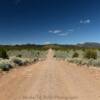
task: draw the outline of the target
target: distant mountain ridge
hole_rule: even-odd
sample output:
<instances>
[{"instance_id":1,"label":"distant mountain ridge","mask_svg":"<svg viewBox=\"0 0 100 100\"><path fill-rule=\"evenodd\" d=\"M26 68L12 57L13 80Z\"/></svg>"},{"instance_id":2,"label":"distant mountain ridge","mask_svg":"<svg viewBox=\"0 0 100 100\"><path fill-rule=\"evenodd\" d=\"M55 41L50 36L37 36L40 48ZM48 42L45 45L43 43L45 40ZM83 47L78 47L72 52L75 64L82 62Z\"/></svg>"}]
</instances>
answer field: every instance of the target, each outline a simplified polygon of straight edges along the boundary
<instances>
[{"instance_id":1,"label":"distant mountain ridge","mask_svg":"<svg viewBox=\"0 0 100 100\"><path fill-rule=\"evenodd\" d=\"M100 48L100 43L92 42L85 42L87 43L77 44L77 46L82 47L91 47L92 48L97 47L95 48Z\"/></svg>"},{"instance_id":2,"label":"distant mountain ridge","mask_svg":"<svg viewBox=\"0 0 100 100\"><path fill-rule=\"evenodd\" d=\"M22 44L18 45L20 44L14 45L0 45L0 48L5 48L9 49L14 48L12 49L20 48L18 49L25 48L40 48L38 49L43 48L47 48L45 49L50 48L62 48L60 47L65 48L81 48L79 47L86 48L100 48L100 43L92 42L84 42L86 43L72 44L45 44L47 45L43 44L45 45L40 44L42 45L30 44Z\"/></svg>"}]
</instances>

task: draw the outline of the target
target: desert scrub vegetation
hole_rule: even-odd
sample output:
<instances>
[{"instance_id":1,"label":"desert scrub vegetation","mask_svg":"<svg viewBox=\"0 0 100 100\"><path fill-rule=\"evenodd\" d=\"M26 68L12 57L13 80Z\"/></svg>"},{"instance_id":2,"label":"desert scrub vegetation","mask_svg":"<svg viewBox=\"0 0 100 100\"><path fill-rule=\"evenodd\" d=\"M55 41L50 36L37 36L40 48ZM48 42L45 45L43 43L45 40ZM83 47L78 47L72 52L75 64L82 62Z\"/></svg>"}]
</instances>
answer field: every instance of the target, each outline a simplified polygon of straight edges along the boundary
<instances>
[{"instance_id":1,"label":"desert scrub vegetation","mask_svg":"<svg viewBox=\"0 0 100 100\"><path fill-rule=\"evenodd\" d=\"M94 59L97 59L97 51L95 50L86 50L84 53L84 57L88 59L92 59L90 58Z\"/></svg>"},{"instance_id":2,"label":"desert scrub vegetation","mask_svg":"<svg viewBox=\"0 0 100 100\"><path fill-rule=\"evenodd\" d=\"M0 49L0 58L7 59L9 58L7 53L5 49Z\"/></svg>"},{"instance_id":3,"label":"desert scrub vegetation","mask_svg":"<svg viewBox=\"0 0 100 100\"><path fill-rule=\"evenodd\" d=\"M75 51L72 57L75 58L79 56L80 55L76 52Z\"/></svg>"},{"instance_id":4,"label":"desert scrub vegetation","mask_svg":"<svg viewBox=\"0 0 100 100\"><path fill-rule=\"evenodd\" d=\"M40 58L45 58L46 56L46 54L47 52L43 50L33 50L35 49L29 50L24 50L26 49L22 50L10 50L7 52L8 56L12 57L13 56L14 56L22 58L37 58L35 57Z\"/></svg>"},{"instance_id":5,"label":"desert scrub vegetation","mask_svg":"<svg viewBox=\"0 0 100 100\"><path fill-rule=\"evenodd\" d=\"M27 51L27 54L25 54L25 57L24 55L24 51L23 54L21 51L21 54L19 54L20 50L18 53L18 50L15 56L15 53L14 55L12 50L12 53L13 55L11 56L8 52L9 58L8 60L8 58L6 59L0 58L0 70L4 71L8 71L12 68L15 68L16 67L25 65L35 63L40 60L41 60L45 59L46 55L46 51L37 51L39 52L35 51L36 52L32 55L28 55L31 53ZM15 52L17 51L14 51L14 53ZM26 53L26 50L25 52Z\"/></svg>"},{"instance_id":6,"label":"desert scrub vegetation","mask_svg":"<svg viewBox=\"0 0 100 100\"><path fill-rule=\"evenodd\" d=\"M72 56L74 52L73 50L68 51L70 50L66 51L68 50L64 51L66 50L55 50L54 57L56 58L63 59L72 58Z\"/></svg>"},{"instance_id":7,"label":"desert scrub vegetation","mask_svg":"<svg viewBox=\"0 0 100 100\"><path fill-rule=\"evenodd\" d=\"M34 63L40 60L44 60L46 57L47 53L47 49L44 48L40 46L25 45L18 46L20 45L16 46L1 46L0 49L0 70L3 71L8 71L13 68L19 67L25 65Z\"/></svg>"},{"instance_id":8,"label":"desert scrub vegetation","mask_svg":"<svg viewBox=\"0 0 100 100\"><path fill-rule=\"evenodd\" d=\"M6 59L0 59L0 70L5 71L9 71L11 69L16 67L25 65L30 64L35 61L34 60L34 59L23 58L15 57L11 57L11 58L4 60Z\"/></svg>"},{"instance_id":9,"label":"desert scrub vegetation","mask_svg":"<svg viewBox=\"0 0 100 100\"><path fill-rule=\"evenodd\" d=\"M55 56L58 60L58 58L60 59L64 58L62 59L69 61L67 62L75 63L79 65L95 66L99 66L100 68L100 50L99 49L95 49L88 48L84 49L80 49L76 50L78 49L63 50L55 50L54 58Z\"/></svg>"}]
</instances>

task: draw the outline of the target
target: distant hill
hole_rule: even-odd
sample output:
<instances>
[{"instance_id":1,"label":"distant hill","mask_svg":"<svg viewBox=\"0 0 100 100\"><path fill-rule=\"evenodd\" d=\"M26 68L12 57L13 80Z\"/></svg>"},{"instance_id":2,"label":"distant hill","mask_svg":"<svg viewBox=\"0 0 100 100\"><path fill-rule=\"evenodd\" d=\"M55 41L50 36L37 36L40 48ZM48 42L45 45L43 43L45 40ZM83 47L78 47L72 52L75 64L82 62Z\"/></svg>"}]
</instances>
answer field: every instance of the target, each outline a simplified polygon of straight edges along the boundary
<instances>
[{"instance_id":1,"label":"distant hill","mask_svg":"<svg viewBox=\"0 0 100 100\"><path fill-rule=\"evenodd\" d=\"M54 47L57 48L62 47L66 47L64 48L68 47L66 48L75 47L73 48L78 47L93 48L100 48L100 43L92 42L87 42L85 43L80 44L82 43L80 43L75 45L69 44L62 45L64 44L60 45L62 44L53 44L45 45L45 47L52 47L50 48Z\"/></svg>"},{"instance_id":2,"label":"distant hill","mask_svg":"<svg viewBox=\"0 0 100 100\"><path fill-rule=\"evenodd\" d=\"M96 48L100 48L100 43L92 42L88 42L81 44L77 44L77 46L81 47L85 47Z\"/></svg>"},{"instance_id":3,"label":"distant hill","mask_svg":"<svg viewBox=\"0 0 100 100\"><path fill-rule=\"evenodd\" d=\"M87 48L100 48L100 43L91 42L87 42L85 43L73 45L69 44L63 44L65 45L61 44L63 45L59 44L53 44L43 45L29 44L15 45L0 45L0 49L3 48L8 50L13 49L19 49L17 50L26 49L42 49L42 50L51 48L54 49L68 49L66 48L72 49L70 48L74 49Z\"/></svg>"}]
</instances>

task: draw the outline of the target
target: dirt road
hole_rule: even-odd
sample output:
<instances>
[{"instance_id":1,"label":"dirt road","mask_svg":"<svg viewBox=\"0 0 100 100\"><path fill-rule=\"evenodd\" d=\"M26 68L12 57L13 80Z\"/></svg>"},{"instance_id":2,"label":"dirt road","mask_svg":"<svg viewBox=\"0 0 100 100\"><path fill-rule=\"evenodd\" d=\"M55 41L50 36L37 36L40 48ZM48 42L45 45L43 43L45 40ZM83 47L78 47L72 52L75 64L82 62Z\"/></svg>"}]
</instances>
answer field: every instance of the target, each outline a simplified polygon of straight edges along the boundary
<instances>
[{"instance_id":1,"label":"dirt road","mask_svg":"<svg viewBox=\"0 0 100 100\"><path fill-rule=\"evenodd\" d=\"M77 66L73 64L69 64L68 62L63 61L59 61L53 58L53 51L51 50L49 50L47 57L48 58L44 61L42 61L27 67L23 67L19 69L15 69L10 72L7 74L3 75L0 79L0 100L100 100L100 70L96 69L91 69L84 67Z\"/></svg>"}]
</instances>

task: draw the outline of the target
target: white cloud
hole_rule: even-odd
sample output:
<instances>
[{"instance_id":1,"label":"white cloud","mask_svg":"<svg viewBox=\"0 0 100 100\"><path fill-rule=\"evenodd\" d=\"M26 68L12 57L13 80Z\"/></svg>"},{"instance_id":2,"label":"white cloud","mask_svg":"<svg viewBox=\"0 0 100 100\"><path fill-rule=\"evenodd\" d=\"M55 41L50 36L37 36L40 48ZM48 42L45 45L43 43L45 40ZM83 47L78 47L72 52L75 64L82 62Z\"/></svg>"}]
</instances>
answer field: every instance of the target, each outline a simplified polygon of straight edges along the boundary
<instances>
[{"instance_id":1,"label":"white cloud","mask_svg":"<svg viewBox=\"0 0 100 100\"><path fill-rule=\"evenodd\" d=\"M46 41L46 42L43 43L45 44L50 44L50 41Z\"/></svg>"},{"instance_id":2,"label":"white cloud","mask_svg":"<svg viewBox=\"0 0 100 100\"><path fill-rule=\"evenodd\" d=\"M89 19L85 19L87 20L80 20L80 23L83 24L87 24L91 23L91 20Z\"/></svg>"},{"instance_id":3,"label":"white cloud","mask_svg":"<svg viewBox=\"0 0 100 100\"><path fill-rule=\"evenodd\" d=\"M59 30L50 30L49 33L55 33L53 34L61 33L63 31Z\"/></svg>"},{"instance_id":4,"label":"white cloud","mask_svg":"<svg viewBox=\"0 0 100 100\"><path fill-rule=\"evenodd\" d=\"M61 36L68 36L70 34L68 33L61 33L57 35Z\"/></svg>"},{"instance_id":5,"label":"white cloud","mask_svg":"<svg viewBox=\"0 0 100 100\"><path fill-rule=\"evenodd\" d=\"M69 29L65 32L64 32L61 30L49 30L49 33L52 33L58 36L65 37L63 36L67 36L75 31L73 30L75 29ZM47 41L47 43L48 43L48 42Z\"/></svg>"}]
</instances>

